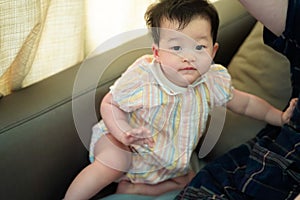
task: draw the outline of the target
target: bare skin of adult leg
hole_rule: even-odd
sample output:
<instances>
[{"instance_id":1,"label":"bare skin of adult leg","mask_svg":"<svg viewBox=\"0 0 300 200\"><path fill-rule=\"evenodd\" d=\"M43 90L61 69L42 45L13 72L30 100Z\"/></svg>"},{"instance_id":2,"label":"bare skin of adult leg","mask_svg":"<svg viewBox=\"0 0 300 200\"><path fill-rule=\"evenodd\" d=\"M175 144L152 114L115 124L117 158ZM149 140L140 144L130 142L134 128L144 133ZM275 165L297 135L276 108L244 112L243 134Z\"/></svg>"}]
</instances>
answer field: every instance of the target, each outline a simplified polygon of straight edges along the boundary
<instances>
[{"instance_id":1,"label":"bare skin of adult leg","mask_svg":"<svg viewBox=\"0 0 300 200\"><path fill-rule=\"evenodd\" d=\"M156 196L175 190L183 189L185 185L191 181L195 174L192 170L186 175L182 176L171 179L154 185L137 183L134 184L128 181L121 181L118 186L116 194L117 193L136 194L145 195Z\"/></svg>"}]
</instances>

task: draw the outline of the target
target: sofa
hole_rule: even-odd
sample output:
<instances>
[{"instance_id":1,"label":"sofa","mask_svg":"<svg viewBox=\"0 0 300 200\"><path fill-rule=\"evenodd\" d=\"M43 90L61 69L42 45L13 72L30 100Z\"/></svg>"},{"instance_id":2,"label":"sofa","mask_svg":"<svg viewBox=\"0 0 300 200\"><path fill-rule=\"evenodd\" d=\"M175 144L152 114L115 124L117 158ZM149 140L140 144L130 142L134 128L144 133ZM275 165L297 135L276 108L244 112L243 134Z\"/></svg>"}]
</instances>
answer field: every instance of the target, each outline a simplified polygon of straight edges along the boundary
<instances>
[{"instance_id":1,"label":"sofa","mask_svg":"<svg viewBox=\"0 0 300 200\"><path fill-rule=\"evenodd\" d=\"M77 174L89 163L88 156L88 147L92 125L100 119L99 106L102 98L108 92L109 87L136 58L146 53L151 53L151 41L146 33L104 52L96 53L88 57L85 61L40 82L15 92L0 99L0 153L1 157L0 166L1 180L0 189L0 199L33 199L48 200L62 199L68 187ZM220 15L220 24L218 40L220 47L214 61L227 67L233 78L233 87L261 96L277 107L282 109L288 100L290 89L288 60L263 44L262 39L262 26L250 15L244 9L237 0L221 0L214 3ZM191 162L192 166L197 170L223 153L255 136L265 124L261 122L236 115L227 111L225 122L220 138L217 143L209 154L203 158L199 159L196 152ZM115 192L116 184L111 184L96 195L93 199L98 199Z\"/></svg>"}]
</instances>

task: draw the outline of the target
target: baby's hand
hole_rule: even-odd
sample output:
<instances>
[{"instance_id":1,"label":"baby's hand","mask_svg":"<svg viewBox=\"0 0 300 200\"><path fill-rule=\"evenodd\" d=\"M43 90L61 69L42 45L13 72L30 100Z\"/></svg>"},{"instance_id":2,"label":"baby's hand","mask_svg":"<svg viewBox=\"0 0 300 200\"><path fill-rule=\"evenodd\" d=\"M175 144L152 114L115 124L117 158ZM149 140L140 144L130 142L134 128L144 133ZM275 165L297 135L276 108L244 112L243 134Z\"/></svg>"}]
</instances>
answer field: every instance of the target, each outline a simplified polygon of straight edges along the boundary
<instances>
[{"instance_id":1,"label":"baby's hand","mask_svg":"<svg viewBox=\"0 0 300 200\"><path fill-rule=\"evenodd\" d=\"M151 135L151 134L150 130L144 127L137 127L139 128L134 128L130 130L125 132L125 135L123 143L126 145L134 144L141 145L148 145L151 149L154 145L154 141Z\"/></svg>"},{"instance_id":2,"label":"baby's hand","mask_svg":"<svg viewBox=\"0 0 300 200\"><path fill-rule=\"evenodd\" d=\"M283 124L284 124L288 123L290 119L292 116L294 110L296 106L298 99L299 98L293 98L290 102L289 107L283 112L281 117L282 123Z\"/></svg>"}]
</instances>

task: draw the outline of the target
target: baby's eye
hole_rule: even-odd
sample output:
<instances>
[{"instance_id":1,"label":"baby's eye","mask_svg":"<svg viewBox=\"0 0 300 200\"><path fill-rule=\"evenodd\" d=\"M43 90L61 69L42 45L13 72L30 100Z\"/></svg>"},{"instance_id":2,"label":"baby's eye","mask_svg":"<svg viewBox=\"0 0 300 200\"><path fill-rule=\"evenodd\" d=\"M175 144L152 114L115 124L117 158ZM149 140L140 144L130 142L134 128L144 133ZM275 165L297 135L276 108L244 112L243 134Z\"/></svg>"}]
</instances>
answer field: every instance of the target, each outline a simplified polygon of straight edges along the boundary
<instances>
[{"instance_id":1,"label":"baby's eye","mask_svg":"<svg viewBox=\"0 0 300 200\"><path fill-rule=\"evenodd\" d=\"M174 46L170 48L171 50L178 51L182 50L182 47L180 46Z\"/></svg>"},{"instance_id":2,"label":"baby's eye","mask_svg":"<svg viewBox=\"0 0 300 200\"><path fill-rule=\"evenodd\" d=\"M203 45L197 45L196 48L196 50L204 50L202 49L207 47Z\"/></svg>"}]
</instances>

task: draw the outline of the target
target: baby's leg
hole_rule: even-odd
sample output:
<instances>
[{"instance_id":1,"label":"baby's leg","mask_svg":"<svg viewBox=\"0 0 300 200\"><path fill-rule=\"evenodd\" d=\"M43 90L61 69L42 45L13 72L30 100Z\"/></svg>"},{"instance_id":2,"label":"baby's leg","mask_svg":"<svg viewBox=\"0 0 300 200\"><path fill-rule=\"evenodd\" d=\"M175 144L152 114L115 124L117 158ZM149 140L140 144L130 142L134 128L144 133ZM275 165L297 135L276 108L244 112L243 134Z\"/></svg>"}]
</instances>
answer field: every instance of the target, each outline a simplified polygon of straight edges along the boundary
<instances>
[{"instance_id":1,"label":"baby's leg","mask_svg":"<svg viewBox=\"0 0 300 200\"><path fill-rule=\"evenodd\" d=\"M66 200L70 199L72 200L81 199L79 200L87 199L91 198L107 185L116 180L120 178L129 167L131 162L131 154L125 145L116 140L110 133L105 136L101 137L95 145L94 156L95 154L95 161L82 170L73 181L68 190L65 197Z\"/></svg>"},{"instance_id":2,"label":"baby's leg","mask_svg":"<svg viewBox=\"0 0 300 200\"><path fill-rule=\"evenodd\" d=\"M196 174L192 171L191 171L187 174L182 176L167 180L163 182L157 184L151 185L150 184L132 183L128 181L121 181L118 186L117 192L115 193L135 194L145 195L156 196L175 190L180 190L184 188L192 179L195 175Z\"/></svg>"}]
</instances>

